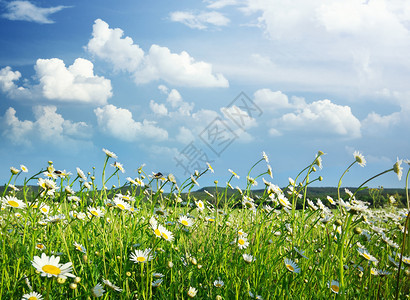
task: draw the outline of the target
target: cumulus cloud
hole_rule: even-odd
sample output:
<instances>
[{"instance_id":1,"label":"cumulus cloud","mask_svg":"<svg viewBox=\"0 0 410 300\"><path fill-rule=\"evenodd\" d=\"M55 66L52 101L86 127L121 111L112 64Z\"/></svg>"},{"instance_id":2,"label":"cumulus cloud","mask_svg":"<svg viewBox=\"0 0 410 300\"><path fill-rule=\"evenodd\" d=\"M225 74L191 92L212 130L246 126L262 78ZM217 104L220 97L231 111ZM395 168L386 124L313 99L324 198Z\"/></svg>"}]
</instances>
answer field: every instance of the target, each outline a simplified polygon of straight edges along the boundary
<instances>
[{"instance_id":1,"label":"cumulus cloud","mask_svg":"<svg viewBox=\"0 0 410 300\"><path fill-rule=\"evenodd\" d=\"M35 121L24 120L20 121L16 115L16 110L11 107L7 109L3 118L2 119L4 129L2 135L8 139L14 144L21 145L29 145L38 140L53 144L63 143L81 139L88 139L91 135L91 127L84 122L73 122L69 120L65 120L61 115L57 113L57 108L54 106L35 106L33 109Z\"/></svg>"},{"instance_id":2,"label":"cumulus cloud","mask_svg":"<svg viewBox=\"0 0 410 300\"><path fill-rule=\"evenodd\" d=\"M244 1L234 0L217 0L213 1L205 1L209 3L207 6L208 8L215 9L219 9L223 8L227 6L236 5L237 5Z\"/></svg>"},{"instance_id":3,"label":"cumulus cloud","mask_svg":"<svg viewBox=\"0 0 410 300\"><path fill-rule=\"evenodd\" d=\"M329 99L316 101L306 105L303 109L299 109L293 113L287 113L280 118L274 121L274 129L282 131L294 131L303 133L307 132L317 136L323 135L330 136L335 136L349 138L357 138L361 137L361 122L352 114L350 106L343 106L332 103ZM278 131L272 131L271 134L276 135Z\"/></svg>"},{"instance_id":4,"label":"cumulus cloud","mask_svg":"<svg viewBox=\"0 0 410 300\"><path fill-rule=\"evenodd\" d=\"M101 105L106 104L108 98L112 96L111 80L95 75L93 71L93 65L90 61L80 58L76 59L72 65L67 68L62 60L57 58L50 59L38 59L34 68L36 72L35 78L39 81L39 85L29 85L26 87L18 86L14 83L21 78L21 73L13 70L8 66L0 70L0 90L4 92L11 98L43 98L60 102L80 102Z\"/></svg>"},{"instance_id":5,"label":"cumulus cloud","mask_svg":"<svg viewBox=\"0 0 410 300\"><path fill-rule=\"evenodd\" d=\"M113 65L114 69L129 72L134 77L136 84L143 84L158 80L163 80L171 84L182 86L207 87L229 87L228 80L221 74L213 74L212 65L201 61L196 61L185 50L178 54L171 52L167 47L163 47L153 44L146 55L140 48L130 37L123 37L123 31L120 29L111 29L108 24L100 19L97 19L93 27L93 36L86 48L91 53L97 57L106 61Z\"/></svg>"},{"instance_id":6,"label":"cumulus cloud","mask_svg":"<svg viewBox=\"0 0 410 300\"><path fill-rule=\"evenodd\" d=\"M170 19L175 22L179 22L191 28L200 29L206 29L209 25L220 26L225 26L229 24L230 20L222 14L218 12L214 11L205 12L205 11L195 13L190 11L176 11L170 13Z\"/></svg>"},{"instance_id":7,"label":"cumulus cloud","mask_svg":"<svg viewBox=\"0 0 410 300\"><path fill-rule=\"evenodd\" d=\"M49 18L50 15L60 11L65 8L69 8L71 6L58 6L46 8L42 8L35 5L28 1L10 1L6 6L7 12L1 15L5 18L11 20L18 20L34 22L44 24L48 24L55 22Z\"/></svg>"},{"instance_id":8,"label":"cumulus cloud","mask_svg":"<svg viewBox=\"0 0 410 300\"><path fill-rule=\"evenodd\" d=\"M280 91L272 91L269 89L258 89L254 94L254 100L255 104L261 108L262 110L266 110L273 111L284 108L287 108L291 106L289 102L288 96L284 94Z\"/></svg>"},{"instance_id":9,"label":"cumulus cloud","mask_svg":"<svg viewBox=\"0 0 410 300\"><path fill-rule=\"evenodd\" d=\"M150 103L150 108L154 114L160 115L162 116L166 116L168 114L168 110L164 104L159 104L157 103L153 100L151 100Z\"/></svg>"},{"instance_id":10,"label":"cumulus cloud","mask_svg":"<svg viewBox=\"0 0 410 300\"><path fill-rule=\"evenodd\" d=\"M118 108L113 105L105 105L107 106L96 108L94 111L99 126L102 131L118 139L130 142L145 138L157 140L164 140L168 139L168 132L160 127L156 126L156 122L145 120L145 118L142 122L134 121L131 111L123 108Z\"/></svg>"},{"instance_id":11,"label":"cumulus cloud","mask_svg":"<svg viewBox=\"0 0 410 300\"><path fill-rule=\"evenodd\" d=\"M190 129L186 128L185 126L181 126L179 129L179 131L176 137L177 141L181 142L179 143L187 144L194 140L195 138L195 137Z\"/></svg>"}]
</instances>

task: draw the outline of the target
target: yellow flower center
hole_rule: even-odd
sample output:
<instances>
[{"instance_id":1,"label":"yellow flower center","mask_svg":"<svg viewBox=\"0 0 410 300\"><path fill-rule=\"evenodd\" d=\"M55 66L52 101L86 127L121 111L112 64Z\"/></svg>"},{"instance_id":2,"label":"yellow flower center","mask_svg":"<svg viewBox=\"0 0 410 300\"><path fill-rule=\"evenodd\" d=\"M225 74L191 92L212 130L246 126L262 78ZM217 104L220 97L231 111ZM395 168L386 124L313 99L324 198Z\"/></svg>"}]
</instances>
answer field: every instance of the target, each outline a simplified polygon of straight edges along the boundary
<instances>
[{"instance_id":1,"label":"yellow flower center","mask_svg":"<svg viewBox=\"0 0 410 300\"><path fill-rule=\"evenodd\" d=\"M293 266L289 264L286 264L286 267L288 270L293 272L294 270Z\"/></svg>"},{"instance_id":2,"label":"yellow flower center","mask_svg":"<svg viewBox=\"0 0 410 300\"><path fill-rule=\"evenodd\" d=\"M53 265L44 265L42 268L42 270L46 273L54 275L59 275L61 273L61 269Z\"/></svg>"},{"instance_id":3,"label":"yellow flower center","mask_svg":"<svg viewBox=\"0 0 410 300\"><path fill-rule=\"evenodd\" d=\"M42 244L37 244L37 248L42 249L44 248L44 245Z\"/></svg>"},{"instance_id":4,"label":"yellow flower center","mask_svg":"<svg viewBox=\"0 0 410 300\"><path fill-rule=\"evenodd\" d=\"M98 216L98 212L94 210L90 212L92 213L91 214L95 216Z\"/></svg>"},{"instance_id":5,"label":"yellow flower center","mask_svg":"<svg viewBox=\"0 0 410 300\"><path fill-rule=\"evenodd\" d=\"M15 200L11 200L7 202L9 203L8 204L11 206L17 208L15 207L19 207L19 206L18 202L14 201Z\"/></svg>"},{"instance_id":6,"label":"yellow flower center","mask_svg":"<svg viewBox=\"0 0 410 300\"><path fill-rule=\"evenodd\" d=\"M145 260L145 257L141 257L141 256L136 259L140 262L145 262L146 258Z\"/></svg>"},{"instance_id":7,"label":"yellow flower center","mask_svg":"<svg viewBox=\"0 0 410 300\"><path fill-rule=\"evenodd\" d=\"M162 233L162 237L167 240L168 240L168 236L164 233Z\"/></svg>"},{"instance_id":8,"label":"yellow flower center","mask_svg":"<svg viewBox=\"0 0 410 300\"><path fill-rule=\"evenodd\" d=\"M215 220L211 218L209 218L208 221L210 222L214 222Z\"/></svg>"},{"instance_id":9,"label":"yellow flower center","mask_svg":"<svg viewBox=\"0 0 410 300\"><path fill-rule=\"evenodd\" d=\"M125 208L125 206L123 204L119 203L116 205L122 210L126 209Z\"/></svg>"},{"instance_id":10,"label":"yellow flower center","mask_svg":"<svg viewBox=\"0 0 410 300\"><path fill-rule=\"evenodd\" d=\"M370 260L371 259L369 255L365 253L363 253L363 256L368 260Z\"/></svg>"},{"instance_id":11,"label":"yellow flower center","mask_svg":"<svg viewBox=\"0 0 410 300\"><path fill-rule=\"evenodd\" d=\"M32 297L28 298L28 300L38 300L38 298L34 296L30 296Z\"/></svg>"},{"instance_id":12,"label":"yellow flower center","mask_svg":"<svg viewBox=\"0 0 410 300\"><path fill-rule=\"evenodd\" d=\"M47 212L47 208L44 207L40 209L44 212Z\"/></svg>"},{"instance_id":13,"label":"yellow flower center","mask_svg":"<svg viewBox=\"0 0 410 300\"><path fill-rule=\"evenodd\" d=\"M182 220L181 223L186 226L188 226L188 222L186 220Z\"/></svg>"},{"instance_id":14,"label":"yellow flower center","mask_svg":"<svg viewBox=\"0 0 410 300\"><path fill-rule=\"evenodd\" d=\"M218 287L222 287L222 284L218 283L214 286Z\"/></svg>"},{"instance_id":15,"label":"yellow flower center","mask_svg":"<svg viewBox=\"0 0 410 300\"><path fill-rule=\"evenodd\" d=\"M332 292L333 291L336 293L340 292L339 291L339 286L335 285L331 285Z\"/></svg>"},{"instance_id":16,"label":"yellow flower center","mask_svg":"<svg viewBox=\"0 0 410 300\"><path fill-rule=\"evenodd\" d=\"M245 243L246 242L242 239L239 239L238 242L240 245L244 245Z\"/></svg>"}]
</instances>

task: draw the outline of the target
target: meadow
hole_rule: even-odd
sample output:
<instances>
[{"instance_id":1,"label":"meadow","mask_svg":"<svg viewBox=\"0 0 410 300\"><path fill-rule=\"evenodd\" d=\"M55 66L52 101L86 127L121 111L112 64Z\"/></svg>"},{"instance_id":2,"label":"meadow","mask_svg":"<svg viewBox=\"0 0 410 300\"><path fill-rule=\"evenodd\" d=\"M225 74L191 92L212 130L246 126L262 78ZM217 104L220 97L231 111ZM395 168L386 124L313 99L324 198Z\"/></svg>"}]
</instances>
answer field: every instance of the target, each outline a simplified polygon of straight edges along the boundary
<instances>
[{"instance_id":1,"label":"meadow","mask_svg":"<svg viewBox=\"0 0 410 300\"><path fill-rule=\"evenodd\" d=\"M11 176L2 193L0 219L1 235L0 270L1 274L0 299L191 299L408 299L410 292L410 261L408 169L405 178L406 199L403 206L391 195L386 203L376 210L358 196L374 178L393 171L400 180L404 172L402 164L408 168L409 161L398 160L392 167L359 184L355 191L341 188L344 176L356 165L364 167L366 162L362 154L355 152L337 183L337 197L326 197L326 201L307 197L309 185L323 179L315 173L322 165L323 152L319 151L301 172L289 180L287 188L281 188L274 184L268 158L265 153L248 169L246 188L234 187L234 179L240 177L231 169L229 182L221 183L215 180L215 186L199 198L192 193L205 173L213 172L212 166L201 172L196 171L178 186L174 176L147 172L141 165L136 178L128 178L121 184L119 175L124 169L114 152L104 149L105 157L101 174L77 168L75 174L56 169L51 161L41 170L35 173L23 166L10 168ZM251 192L257 183L265 189L256 196ZM107 187L108 182L114 179L117 187ZM253 173L262 166L267 170L259 174ZM24 184L17 187L16 182L24 177ZM29 185L37 185L39 189L32 189Z\"/></svg>"}]
</instances>

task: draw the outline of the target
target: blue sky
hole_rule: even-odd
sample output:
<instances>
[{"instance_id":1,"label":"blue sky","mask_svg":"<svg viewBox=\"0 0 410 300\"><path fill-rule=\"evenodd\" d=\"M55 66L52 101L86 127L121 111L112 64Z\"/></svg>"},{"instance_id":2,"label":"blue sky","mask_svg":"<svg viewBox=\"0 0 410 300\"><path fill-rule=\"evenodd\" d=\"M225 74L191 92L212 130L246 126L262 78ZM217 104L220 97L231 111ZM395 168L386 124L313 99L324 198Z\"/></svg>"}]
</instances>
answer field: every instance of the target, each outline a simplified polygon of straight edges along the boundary
<instances>
[{"instance_id":1,"label":"blue sky","mask_svg":"<svg viewBox=\"0 0 410 300\"><path fill-rule=\"evenodd\" d=\"M6 1L0 2L0 152L2 159L0 178L3 183L8 181L11 166L27 165L31 175L52 160L56 168L74 172L77 166L86 171L101 170L104 159L103 147L115 152L126 171L123 178L137 176L136 169L145 162L147 172L173 173L180 181L188 176L185 171L205 167L204 160L210 161L216 172L198 180L201 186L209 185L216 179L224 183L230 175L228 167L238 173L242 178L233 184L243 186L247 171L266 151L275 176L271 182L282 186L313 160L318 150L325 152L322 169L317 173L325 178L317 186L335 186L344 169L354 160L352 153L359 150L367 160L366 168L355 166L344 179L343 186L357 186L371 176L392 167L397 158L408 158L410 147L410 88L410 4L406 1L369 0L305 1L238 0L162 1ZM392 172L373 182L371 186L404 187L404 180L399 181ZM251 176L266 169L262 163ZM177 158L186 168L177 166Z\"/></svg>"}]
</instances>

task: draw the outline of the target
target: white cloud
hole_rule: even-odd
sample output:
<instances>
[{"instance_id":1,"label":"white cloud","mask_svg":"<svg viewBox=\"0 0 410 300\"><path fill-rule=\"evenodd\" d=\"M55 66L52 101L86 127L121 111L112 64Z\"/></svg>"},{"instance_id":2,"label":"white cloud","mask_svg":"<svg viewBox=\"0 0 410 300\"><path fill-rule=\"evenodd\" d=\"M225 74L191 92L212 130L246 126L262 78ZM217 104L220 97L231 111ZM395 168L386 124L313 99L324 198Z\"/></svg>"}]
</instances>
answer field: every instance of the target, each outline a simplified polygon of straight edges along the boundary
<instances>
[{"instance_id":1,"label":"white cloud","mask_svg":"<svg viewBox=\"0 0 410 300\"><path fill-rule=\"evenodd\" d=\"M168 114L168 110L165 106L164 104L159 104L157 103L153 100L151 100L150 103L150 108L154 113L158 115L165 116Z\"/></svg>"},{"instance_id":2,"label":"white cloud","mask_svg":"<svg viewBox=\"0 0 410 300\"><path fill-rule=\"evenodd\" d=\"M69 8L71 6L58 6L46 8L37 7L37 6L28 1L10 1L6 6L7 13L4 13L2 16L7 19L12 20L18 20L34 22L38 23L47 24L54 23L54 21L49 19L50 15L59 11L65 8Z\"/></svg>"},{"instance_id":3,"label":"white cloud","mask_svg":"<svg viewBox=\"0 0 410 300\"><path fill-rule=\"evenodd\" d=\"M386 133L394 127L402 122L402 116L400 112L396 112L388 115L383 116L375 112L371 112L362 122L363 127L363 131L367 134L375 136L379 136Z\"/></svg>"},{"instance_id":4,"label":"white cloud","mask_svg":"<svg viewBox=\"0 0 410 300\"><path fill-rule=\"evenodd\" d=\"M240 131L243 131L243 129L249 129L253 127L256 127L257 125L256 119L251 117L248 113L248 112L243 110L237 106L233 105L229 107L224 107L220 109L222 113L226 119L232 122L236 122L237 123L232 123L230 127L234 127L235 128L239 126L240 126Z\"/></svg>"},{"instance_id":5,"label":"white cloud","mask_svg":"<svg viewBox=\"0 0 410 300\"><path fill-rule=\"evenodd\" d=\"M84 122L73 122L69 120L65 120L61 115L57 113L57 108L54 106L35 106L33 109L35 121L26 120L22 121L17 118L15 109L11 107L8 108L3 118L3 122L4 130L2 135L9 139L14 144L18 144L29 145L38 140L53 144L54 145L58 144L62 145L75 140L91 138L91 127Z\"/></svg>"},{"instance_id":6,"label":"white cloud","mask_svg":"<svg viewBox=\"0 0 410 300\"><path fill-rule=\"evenodd\" d=\"M263 110L275 111L279 109L286 108L290 107L288 96L284 94L280 91L272 91L269 89L258 89L254 94L254 100L255 104L261 108Z\"/></svg>"},{"instance_id":7,"label":"white cloud","mask_svg":"<svg viewBox=\"0 0 410 300\"><path fill-rule=\"evenodd\" d=\"M176 11L170 13L170 19L175 22L179 22L191 28L200 29L206 29L209 25L220 26L225 26L229 24L230 20L222 14L218 12L214 11L206 12L204 11L196 13L188 11Z\"/></svg>"},{"instance_id":8,"label":"white cloud","mask_svg":"<svg viewBox=\"0 0 410 300\"><path fill-rule=\"evenodd\" d=\"M299 109L294 113L288 113L273 122L275 130L270 133L273 134L278 134L278 129L282 132L289 131L293 131L301 133L309 132L313 136L319 136L323 135L330 136L335 136L349 138L357 138L361 137L361 122L353 115L349 106L343 106L332 103L330 100L326 99L307 104L303 109Z\"/></svg>"},{"instance_id":9,"label":"white cloud","mask_svg":"<svg viewBox=\"0 0 410 300\"><path fill-rule=\"evenodd\" d=\"M36 72L35 78L39 80L39 85L29 85L26 80L27 87L18 86L14 83L22 77L20 71L14 71L8 66L0 70L0 90L6 93L10 98L44 98L48 100L54 100L58 102L80 102L101 105L105 104L112 95L111 81L100 76L94 75L93 69L93 65L90 61L80 58L76 59L72 65L67 68L62 60L57 58L50 59L38 59L34 68Z\"/></svg>"},{"instance_id":10,"label":"white cloud","mask_svg":"<svg viewBox=\"0 0 410 300\"><path fill-rule=\"evenodd\" d=\"M168 139L168 132L165 130L156 126L156 122L145 120L138 122L134 120L132 114L129 110L122 108L118 108L113 105L107 105L101 108L96 108L94 111L96 115L98 124L102 131L118 139L126 141L135 141L141 139L148 138L156 140L164 140Z\"/></svg>"},{"instance_id":11,"label":"white cloud","mask_svg":"<svg viewBox=\"0 0 410 300\"><path fill-rule=\"evenodd\" d=\"M169 88L164 85L159 85L158 88L160 91L160 92L164 94L168 94Z\"/></svg>"},{"instance_id":12,"label":"white cloud","mask_svg":"<svg viewBox=\"0 0 410 300\"><path fill-rule=\"evenodd\" d=\"M215 9L219 9L223 8L227 6L236 5L237 5L244 1L232 0L217 0L213 1L207 1L205 2L211 3L207 5L208 8Z\"/></svg>"},{"instance_id":13,"label":"white cloud","mask_svg":"<svg viewBox=\"0 0 410 300\"><path fill-rule=\"evenodd\" d=\"M171 104L172 107L175 108L179 106L183 102L182 97L179 92L175 89L172 89L169 93L166 101Z\"/></svg>"},{"instance_id":14,"label":"white cloud","mask_svg":"<svg viewBox=\"0 0 410 300\"><path fill-rule=\"evenodd\" d=\"M179 129L179 131L176 137L177 141L181 142L179 143L187 144L194 140L195 139L194 135L193 135L191 130L183 126L182 125Z\"/></svg>"},{"instance_id":15,"label":"white cloud","mask_svg":"<svg viewBox=\"0 0 410 300\"><path fill-rule=\"evenodd\" d=\"M39 87L46 98L51 100L64 101L74 101L97 104L101 105L106 103L108 98L112 96L111 88L111 81L102 77L94 75L93 68L93 64L88 60L80 58L76 59L72 65L67 68L62 60L55 58L50 59L38 59L35 67L40 83Z\"/></svg>"},{"instance_id":16,"label":"white cloud","mask_svg":"<svg viewBox=\"0 0 410 300\"><path fill-rule=\"evenodd\" d=\"M100 58L109 62L113 65L115 70L120 70L132 72L136 71L142 61L144 56L144 51L137 45L133 41L129 36L123 37L124 32L120 28L110 29L108 24L100 19L96 19L93 27L92 38L86 47L88 51Z\"/></svg>"},{"instance_id":17,"label":"white cloud","mask_svg":"<svg viewBox=\"0 0 410 300\"><path fill-rule=\"evenodd\" d=\"M122 37L124 32L120 29L110 29L107 23L97 18L93 27L93 37L89 42L86 49L94 55L102 59L111 63L116 70L121 70L130 72L135 80L136 84L143 84L158 80L163 80L173 85L201 87L229 87L228 80L221 74L213 74L211 64L201 61L197 61L184 50L180 54L172 53L167 47L163 47L153 44L146 55L130 37Z\"/></svg>"}]
</instances>

